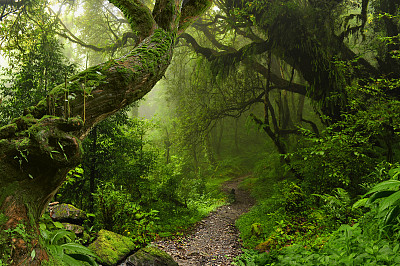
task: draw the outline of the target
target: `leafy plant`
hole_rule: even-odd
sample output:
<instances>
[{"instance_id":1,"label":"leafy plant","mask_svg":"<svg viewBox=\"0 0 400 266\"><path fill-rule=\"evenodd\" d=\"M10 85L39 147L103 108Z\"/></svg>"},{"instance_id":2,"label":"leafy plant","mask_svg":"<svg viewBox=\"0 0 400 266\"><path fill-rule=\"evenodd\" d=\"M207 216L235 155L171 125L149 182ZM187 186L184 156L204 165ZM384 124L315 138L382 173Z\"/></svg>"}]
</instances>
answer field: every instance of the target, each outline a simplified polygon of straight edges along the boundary
<instances>
[{"instance_id":1,"label":"leafy plant","mask_svg":"<svg viewBox=\"0 0 400 266\"><path fill-rule=\"evenodd\" d=\"M62 262L68 266L82 265L83 262L89 263L91 265L98 265L93 258L97 258L97 256L88 248L80 244L74 242L75 236L73 232L68 231L64 229L48 230L46 225L44 223L40 223L40 227L41 235L44 241L44 245L51 255L56 259ZM54 224L58 227L61 226L58 224Z\"/></svg>"},{"instance_id":2,"label":"leafy plant","mask_svg":"<svg viewBox=\"0 0 400 266\"><path fill-rule=\"evenodd\" d=\"M9 261L11 257L14 248L15 248L13 243L10 243L9 239L22 239L24 242L29 244L32 239L32 235L28 232L25 225L21 223L19 223L13 228L6 229L4 230L0 230L0 262L5 264L6 266ZM0 226L3 225L8 220L6 215L2 214L0 214Z\"/></svg>"},{"instance_id":3,"label":"leafy plant","mask_svg":"<svg viewBox=\"0 0 400 266\"><path fill-rule=\"evenodd\" d=\"M147 211L143 210L141 206L133 201L131 195L122 189L122 187L116 188L114 184L110 183L106 183L98 187L97 193L95 193L95 203L97 207L96 218L97 227L106 229L117 233L126 235L132 237L140 246L154 239L155 234L154 229L154 221L158 219L157 215L159 211L153 210Z\"/></svg>"},{"instance_id":4,"label":"leafy plant","mask_svg":"<svg viewBox=\"0 0 400 266\"><path fill-rule=\"evenodd\" d=\"M393 168L388 171L388 175L390 178L390 180L384 181L376 185L369 191L364 195L362 199L356 202L352 207L368 206L373 208L376 206L378 211L377 218L381 221L383 226L389 228L396 222L398 217L400 213L400 182L398 178L400 174L400 167L396 167L398 168ZM365 197L369 195L369 197Z\"/></svg>"},{"instance_id":5,"label":"leafy plant","mask_svg":"<svg viewBox=\"0 0 400 266\"><path fill-rule=\"evenodd\" d=\"M328 194L321 195L317 194L313 194L313 196L319 197L323 202L322 206L322 210L329 216L329 219L338 224L348 223L353 215L351 207L351 200L350 196L347 191L341 188L337 188L333 190L332 195Z\"/></svg>"}]
</instances>

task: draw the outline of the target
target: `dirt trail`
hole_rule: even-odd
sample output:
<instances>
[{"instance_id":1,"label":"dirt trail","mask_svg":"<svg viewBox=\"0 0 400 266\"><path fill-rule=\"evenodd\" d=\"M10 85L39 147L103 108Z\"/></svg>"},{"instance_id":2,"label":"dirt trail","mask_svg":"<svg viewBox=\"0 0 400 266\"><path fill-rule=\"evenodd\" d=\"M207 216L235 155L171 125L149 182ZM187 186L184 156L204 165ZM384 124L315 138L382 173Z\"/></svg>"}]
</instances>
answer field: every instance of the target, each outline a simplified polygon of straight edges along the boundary
<instances>
[{"instance_id":1,"label":"dirt trail","mask_svg":"<svg viewBox=\"0 0 400 266\"><path fill-rule=\"evenodd\" d=\"M172 240L163 240L153 243L157 246L171 255L180 266L207 265L219 266L226 265L231 265L233 258L241 254L241 244L239 241L239 233L235 226L235 220L242 214L248 211L254 204L254 200L250 197L249 192L237 188L240 183L246 176L242 176L224 183L223 190L229 194L234 188L236 201L229 205L222 206L198 223L192 232L180 238Z\"/></svg>"}]
</instances>

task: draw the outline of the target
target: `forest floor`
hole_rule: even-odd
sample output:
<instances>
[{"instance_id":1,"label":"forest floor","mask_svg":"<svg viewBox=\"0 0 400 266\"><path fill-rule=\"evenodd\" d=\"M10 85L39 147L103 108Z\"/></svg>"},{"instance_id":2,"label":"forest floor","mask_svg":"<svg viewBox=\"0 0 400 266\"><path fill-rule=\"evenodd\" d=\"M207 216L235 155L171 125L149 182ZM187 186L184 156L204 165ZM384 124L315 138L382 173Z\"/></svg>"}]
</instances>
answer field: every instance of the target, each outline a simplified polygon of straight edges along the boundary
<instances>
[{"instance_id":1,"label":"forest floor","mask_svg":"<svg viewBox=\"0 0 400 266\"><path fill-rule=\"evenodd\" d=\"M250 192L237 187L247 176L242 176L226 182L222 185L222 190L228 194L234 189L235 191L235 202L222 206L210 214L200 222L188 233L181 237L173 239L165 239L152 243L171 255L180 266L201 266L205 265L220 266L230 265L234 258L242 253L242 246L239 237L239 232L235 226L235 222L242 214L247 212L255 204L254 199L250 197Z\"/></svg>"}]
</instances>

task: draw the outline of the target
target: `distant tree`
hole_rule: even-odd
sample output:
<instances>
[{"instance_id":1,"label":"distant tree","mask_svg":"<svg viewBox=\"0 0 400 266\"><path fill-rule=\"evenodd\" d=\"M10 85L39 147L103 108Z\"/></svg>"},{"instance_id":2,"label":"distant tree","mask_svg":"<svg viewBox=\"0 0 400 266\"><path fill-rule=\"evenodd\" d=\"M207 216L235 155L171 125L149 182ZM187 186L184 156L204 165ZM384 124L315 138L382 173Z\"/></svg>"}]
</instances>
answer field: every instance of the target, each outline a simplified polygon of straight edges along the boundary
<instances>
[{"instance_id":1,"label":"distant tree","mask_svg":"<svg viewBox=\"0 0 400 266\"><path fill-rule=\"evenodd\" d=\"M21 51L11 55L10 66L4 69L3 76L5 76L0 85L0 93L2 100L0 107L0 117L2 125L8 124L13 119L22 115L25 108L34 104L46 96L47 93L55 86L65 81L66 76L73 74L75 70L75 66L67 61L62 52L62 47L51 32L39 31L34 40L23 44L26 51Z\"/></svg>"}]
</instances>

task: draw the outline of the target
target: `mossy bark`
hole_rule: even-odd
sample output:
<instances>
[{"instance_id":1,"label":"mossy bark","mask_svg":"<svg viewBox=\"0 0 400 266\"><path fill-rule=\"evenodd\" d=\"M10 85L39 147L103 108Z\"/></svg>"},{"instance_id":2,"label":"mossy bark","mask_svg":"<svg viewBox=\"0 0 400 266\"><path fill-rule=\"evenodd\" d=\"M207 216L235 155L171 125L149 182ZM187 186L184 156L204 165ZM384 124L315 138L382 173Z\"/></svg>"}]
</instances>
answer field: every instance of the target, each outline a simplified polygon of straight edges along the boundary
<instances>
[{"instance_id":1,"label":"mossy bark","mask_svg":"<svg viewBox=\"0 0 400 266\"><path fill-rule=\"evenodd\" d=\"M163 76L170 62L176 38L180 30L188 27L188 21L193 21L195 17L201 15L212 2L211 0L192 0L190 18L181 18L181 0L156 0L156 9L152 13L141 5L138 0L112 0L114 4L121 9L140 33L141 41L131 53L117 60L112 60L91 68L69 79L52 90L47 97L34 106L26 109L23 117L16 119L9 125L0 129L0 212L7 217L7 221L0 225L0 230L16 228L18 224L24 224L30 237L9 234L9 255L8 262L12 265L40 265L42 260L48 259L46 252L40 246L37 222L47 205L64 181L68 171L80 163L82 154L81 143L93 126L127 105L143 97ZM136 9L140 6L140 14L132 14ZM185 22L184 27L179 25L180 20ZM198 12L193 6L199 6ZM31 255L34 248L35 256ZM163 8L167 9L164 13Z\"/></svg>"}]
</instances>

